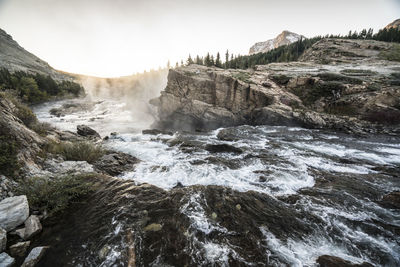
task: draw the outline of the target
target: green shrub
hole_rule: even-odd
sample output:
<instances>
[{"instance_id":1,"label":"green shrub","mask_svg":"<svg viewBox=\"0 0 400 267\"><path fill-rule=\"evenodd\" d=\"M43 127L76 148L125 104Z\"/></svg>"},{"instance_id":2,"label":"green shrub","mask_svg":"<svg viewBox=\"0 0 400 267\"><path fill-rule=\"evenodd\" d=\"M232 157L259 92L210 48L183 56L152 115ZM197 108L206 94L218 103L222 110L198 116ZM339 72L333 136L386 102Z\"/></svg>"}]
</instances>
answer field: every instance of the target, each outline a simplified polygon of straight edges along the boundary
<instances>
[{"instance_id":1,"label":"green shrub","mask_svg":"<svg viewBox=\"0 0 400 267\"><path fill-rule=\"evenodd\" d=\"M18 169L19 169L19 165L17 157L18 151L18 147L16 143L11 137L6 134L2 133L0 129L0 173L7 176L11 177L15 176Z\"/></svg>"},{"instance_id":2,"label":"green shrub","mask_svg":"<svg viewBox=\"0 0 400 267\"><path fill-rule=\"evenodd\" d=\"M54 178L40 177L33 177L21 183L17 193L26 195L31 209L43 211L46 210L51 215L61 211L68 207L72 203L93 190L93 174L83 174L79 175L68 175Z\"/></svg>"},{"instance_id":3,"label":"green shrub","mask_svg":"<svg viewBox=\"0 0 400 267\"><path fill-rule=\"evenodd\" d=\"M238 73L233 73L232 76L237 79L246 83L253 84L255 83L250 80L251 76L249 73L245 72L236 72Z\"/></svg>"},{"instance_id":4,"label":"green shrub","mask_svg":"<svg viewBox=\"0 0 400 267\"><path fill-rule=\"evenodd\" d=\"M42 136L46 136L51 130L54 130L54 127L50 124L46 122L36 122L31 125L30 128L38 134Z\"/></svg>"},{"instance_id":5,"label":"green shrub","mask_svg":"<svg viewBox=\"0 0 400 267\"><path fill-rule=\"evenodd\" d=\"M73 143L67 143L51 144L48 150L50 153L59 154L63 156L65 160L78 161L87 161L88 163L92 163L96 161L106 153L103 148L90 142L75 142Z\"/></svg>"}]
</instances>

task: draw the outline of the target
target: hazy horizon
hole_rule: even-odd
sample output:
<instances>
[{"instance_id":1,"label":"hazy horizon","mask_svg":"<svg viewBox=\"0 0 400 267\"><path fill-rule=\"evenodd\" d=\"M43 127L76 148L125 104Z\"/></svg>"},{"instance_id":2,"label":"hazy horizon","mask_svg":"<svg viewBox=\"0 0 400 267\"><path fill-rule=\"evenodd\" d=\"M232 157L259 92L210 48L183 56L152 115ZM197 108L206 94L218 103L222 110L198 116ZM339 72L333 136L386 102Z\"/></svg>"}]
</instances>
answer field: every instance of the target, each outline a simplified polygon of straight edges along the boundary
<instances>
[{"instance_id":1,"label":"hazy horizon","mask_svg":"<svg viewBox=\"0 0 400 267\"><path fill-rule=\"evenodd\" d=\"M280 1L254 0L233 2L225 0L186 1L182 0L169 1L153 0L148 1L108 0L67 1L57 0L0 0L0 27L9 33L24 48L47 62L54 68L69 72L104 77L114 77L127 75L164 66L169 59L172 65L191 54L193 58L197 54L203 56L208 52L225 54L226 49L235 54L247 54L250 47L255 43L273 38L285 29L309 37L328 34L345 34L350 30L360 30L364 28L373 28L375 32L399 17L400 1L392 0L361 0L347 1L343 0L331 1L298 1L284 0Z\"/></svg>"}]
</instances>

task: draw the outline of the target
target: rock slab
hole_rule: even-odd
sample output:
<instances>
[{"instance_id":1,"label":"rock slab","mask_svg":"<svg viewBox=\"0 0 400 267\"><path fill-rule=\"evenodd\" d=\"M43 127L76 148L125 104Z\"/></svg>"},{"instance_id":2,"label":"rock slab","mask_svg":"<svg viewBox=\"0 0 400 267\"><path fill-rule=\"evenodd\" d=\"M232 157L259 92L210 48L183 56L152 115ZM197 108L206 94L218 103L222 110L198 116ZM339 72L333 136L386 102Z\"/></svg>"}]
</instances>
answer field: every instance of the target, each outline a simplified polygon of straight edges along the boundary
<instances>
[{"instance_id":1,"label":"rock slab","mask_svg":"<svg viewBox=\"0 0 400 267\"><path fill-rule=\"evenodd\" d=\"M49 247L43 246L45 247L37 247L33 248L27 257L22 265L22 267L32 267L36 265L40 260L41 259L48 248Z\"/></svg>"},{"instance_id":2,"label":"rock slab","mask_svg":"<svg viewBox=\"0 0 400 267\"><path fill-rule=\"evenodd\" d=\"M7 232L14 229L18 226L25 222L29 215L29 207L27 197L24 195L18 196L6 198L0 202L0 227L7 231Z\"/></svg>"},{"instance_id":3,"label":"rock slab","mask_svg":"<svg viewBox=\"0 0 400 267\"><path fill-rule=\"evenodd\" d=\"M10 245L9 251L10 249L10 255L14 257L23 257L25 254L27 250L30 245L30 241L25 241L27 242L19 242L11 246Z\"/></svg>"}]
</instances>

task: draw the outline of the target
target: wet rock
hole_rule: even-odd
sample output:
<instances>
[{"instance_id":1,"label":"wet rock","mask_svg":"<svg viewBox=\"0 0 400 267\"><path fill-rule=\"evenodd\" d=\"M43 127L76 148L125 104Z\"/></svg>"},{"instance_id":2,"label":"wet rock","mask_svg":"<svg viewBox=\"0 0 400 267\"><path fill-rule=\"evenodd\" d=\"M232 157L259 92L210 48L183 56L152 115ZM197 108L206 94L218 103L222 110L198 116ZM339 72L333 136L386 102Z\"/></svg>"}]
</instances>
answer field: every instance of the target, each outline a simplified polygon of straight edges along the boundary
<instances>
[{"instance_id":1,"label":"wet rock","mask_svg":"<svg viewBox=\"0 0 400 267\"><path fill-rule=\"evenodd\" d=\"M360 264L355 264L351 262L338 257L327 255L322 255L317 259L317 263L318 263L320 267L339 267L337 266L344 267L372 267L374 266L370 264L365 262Z\"/></svg>"},{"instance_id":2,"label":"wet rock","mask_svg":"<svg viewBox=\"0 0 400 267\"><path fill-rule=\"evenodd\" d=\"M206 144L205 150L206 150L212 153L224 153L222 152L231 153L235 153L239 154L243 153L243 150L239 148L235 147L231 145L225 144L208 144L207 146Z\"/></svg>"},{"instance_id":3,"label":"wet rock","mask_svg":"<svg viewBox=\"0 0 400 267\"><path fill-rule=\"evenodd\" d=\"M16 257L21 257L25 256L26 252L29 247L31 242L29 241L25 241L27 242L19 242L9 247L10 253L11 256Z\"/></svg>"},{"instance_id":4,"label":"wet rock","mask_svg":"<svg viewBox=\"0 0 400 267\"><path fill-rule=\"evenodd\" d=\"M6 247L7 241L7 233L4 229L0 228L0 252L4 251Z\"/></svg>"},{"instance_id":5,"label":"wet rock","mask_svg":"<svg viewBox=\"0 0 400 267\"><path fill-rule=\"evenodd\" d=\"M173 135L173 133L169 131L160 130L156 129L147 129L142 131L142 134L153 135L157 135L161 134L166 135Z\"/></svg>"},{"instance_id":6,"label":"wet rock","mask_svg":"<svg viewBox=\"0 0 400 267\"><path fill-rule=\"evenodd\" d=\"M172 188L176 189L174 188L183 188L184 187L182 183L180 182L179 182Z\"/></svg>"},{"instance_id":7,"label":"wet rock","mask_svg":"<svg viewBox=\"0 0 400 267\"><path fill-rule=\"evenodd\" d=\"M268 179L264 176L260 176L259 178L259 182L266 182L267 180Z\"/></svg>"},{"instance_id":8,"label":"wet rock","mask_svg":"<svg viewBox=\"0 0 400 267\"><path fill-rule=\"evenodd\" d=\"M240 139L236 136L236 133L235 128L225 128L223 129L222 129L218 132L217 137L219 140L226 141L236 141Z\"/></svg>"},{"instance_id":9,"label":"wet rock","mask_svg":"<svg viewBox=\"0 0 400 267\"><path fill-rule=\"evenodd\" d=\"M98 254L99 258L102 260L106 259L106 258L109 253L111 249L109 245L104 245L100 250Z\"/></svg>"},{"instance_id":10,"label":"wet rock","mask_svg":"<svg viewBox=\"0 0 400 267\"><path fill-rule=\"evenodd\" d=\"M10 257L7 253L4 252L0 254L0 266L3 267L9 267L13 266L15 262L14 258Z\"/></svg>"},{"instance_id":11,"label":"wet rock","mask_svg":"<svg viewBox=\"0 0 400 267\"><path fill-rule=\"evenodd\" d=\"M29 239L35 235L42 231L42 226L38 217L39 216L33 215L31 215L25 222L25 228L23 228L22 236L21 237L26 240Z\"/></svg>"},{"instance_id":12,"label":"wet rock","mask_svg":"<svg viewBox=\"0 0 400 267\"><path fill-rule=\"evenodd\" d=\"M240 159L236 160L226 159L222 157L214 157L210 156L212 157L207 157L205 160L209 163L218 165L222 165L234 170L239 169L241 165L241 161Z\"/></svg>"},{"instance_id":13,"label":"wet rock","mask_svg":"<svg viewBox=\"0 0 400 267\"><path fill-rule=\"evenodd\" d=\"M37 247L33 248L29 254L26 258L22 265L22 267L32 267L36 265L40 260L43 256L48 248L49 247L44 246L42 247Z\"/></svg>"},{"instance_id":14,"label":"wet rock","mask_svg":"<svg viewBox=\"0 0 400 267\"><path fill-rule=\"evenodd\" d=\"M11 197L5 199L0 202L0 227L7 231L7 232L14 229L18 226L22 224L28 218L29 214L29 207L26 195L21 196Z\"/></svg>"},{"instance_id":15,"label":"wet rock","mask_svg":"<svg viewBox=\"0 0 400 267\"><path fill-rule=\"evenodd\" d=\"M148 231L157 232L161 230L162 228L161 224L151 223L153 224L147 225L144 229L144 231Z\"/></svg>"},{"instance_id":16,"label":"wet rock","mask_svg":"<svg viewBox=\"0 0 400 267\"><path fill-rule=\"evenodd\" d=\"M102 156L101 158L94 163L94 166L101 171L113 176L116 176L121 174L124 172L129 171L134 169L134 165L138 163L139 161L138 159L128 154L120 152L113 152L113 153Z\"/></svg>"},{"instance_id":17,"label":"wet rock","mask_svg":"<svg viewBox=\"0 0 400 267\"><path fill-rule=\"evenodd\" d=\"M400 191L396 191L385 195L380 202L381 205L387 208L394 209L400 209Z\"/></svg>"},{"instance_id":18,"label":"wet rock","mask_svg":"<svg viewBox=\"0 0 400 267\"><path fill-rule=\"evenodd\" d=\"M100 135L93 129L85 125L78 125L77 128L77 132L79 135L87 137L100 138Z\"/></svg>"}]
</instances>

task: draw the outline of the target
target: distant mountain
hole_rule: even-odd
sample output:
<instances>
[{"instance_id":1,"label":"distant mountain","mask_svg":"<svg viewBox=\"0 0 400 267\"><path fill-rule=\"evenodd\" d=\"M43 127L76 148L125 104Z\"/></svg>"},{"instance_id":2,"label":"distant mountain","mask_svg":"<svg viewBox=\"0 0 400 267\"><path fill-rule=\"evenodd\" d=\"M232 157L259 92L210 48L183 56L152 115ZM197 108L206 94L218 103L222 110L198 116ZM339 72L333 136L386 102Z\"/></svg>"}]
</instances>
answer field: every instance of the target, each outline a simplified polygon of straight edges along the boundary
<instances>
[{"instance_id":1,"label":"distant mountain","mask_svg":"<svg viewBox=\"0 0 400 267\"><path fill-rule=\"evenodd\" d=\"M385 29L396 28L399 30L400 30L400 19L398 19L394 21L386 26Z\"/></svg>"},{"instance_id":2,"label":"distant mountain","mask_svg":"<svg viewBox=\"0 0 400 267\"><path fill-rule=\"evenodd\" d=\"M31 73L37 73L46 75L50 75L53 79L60 80L68 80L72 77L54 69L46 62L31 53L27 51L23 48L8 34L4 30L0 29L0 68L7 68L10 72L21 71Z\"/></svg>"},{"instance_id":3,"label":"distant mountain","mask_svg":"<svg viewBox=\"0 0 400 267\"><path fill-rule=\"evenodd\" d=\"M291 32L287 31L283 31L282 33L278 35L275 39L268 40L264 42L259 42L254 45L250 48L249 54L254 54L262 52L267 52L275 48L293 43L299 40L302 36L298 34Z\"/></svg>"}]
</instances>

